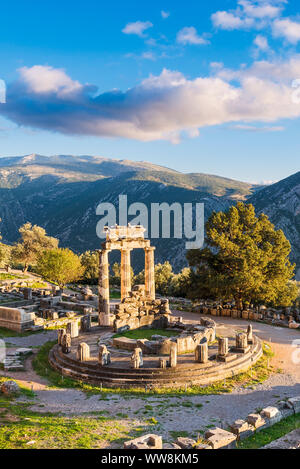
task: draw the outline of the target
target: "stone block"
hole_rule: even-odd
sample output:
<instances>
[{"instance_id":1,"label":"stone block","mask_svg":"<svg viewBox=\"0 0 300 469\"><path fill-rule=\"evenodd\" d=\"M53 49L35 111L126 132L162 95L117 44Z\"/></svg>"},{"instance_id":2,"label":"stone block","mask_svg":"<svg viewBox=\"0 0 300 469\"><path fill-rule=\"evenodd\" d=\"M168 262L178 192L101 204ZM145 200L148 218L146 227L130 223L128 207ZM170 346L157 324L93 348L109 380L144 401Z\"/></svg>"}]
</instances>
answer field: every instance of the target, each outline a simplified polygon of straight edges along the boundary
<instances>
[{"instance_id":1,"label":"stone block","mask_svg":"<svg viewBox=\"0 0 300 469\"><path fill-rule=\"evenodd\" d=\"M255 429L257 429L265 425L266 423L265 419L259 414L256 414L252 413L254 414L249 414L246 420L247 420L248 423L255 427Z\"/></svg>"},{"instance_id":2,"label":"stone block","mask_svg":"<svg viewBox=\"0 0 300 469\"><path fill-rule=\"evenodd\" d=\"M273 419L273 418L281 416L281 414L278 408L270 406L265 408L260 412L261 416L269 419Z\"/></svg>"},{"instance_id":3,"label":"stone block","mask_svg":"<svg viewBox=\"0 0 300 469\"><path fill-rule=\"evenodd\" d=\"M294 411L294 413L299 413L300 411L300 396L296 396L298 397L294 397L287 400L287 403L291 405Z\"/></svg>"},{"instance_id":4,"label":"stone block","mask_svg":"<svg viewBox=\"0 0 300 469\"><path fill-rule=\"evenodd\" d=\"M234 422L230 427L231 432L235 434L239 440L245 438L246 438L252 435L255 429L255 428L246 421L245 420L239 419Z\"/></svg>"},{"instance_id":5,"label":"stone block","mask_svg":"<svg viewBox=\"0 0 300 469\"><path fill-rule=\"evenodd\" d=\"M138 438L124 442L124 449L162 449L162 437L154 434L148 434Z\"/></svg>"},{"instance_id":6,"label":"stone block","mask_svg":"<svg viewBox=\"0 0 300 469\"><path fill-rule=\"evenodd\" d=\"M205 450L211 450L213 449L212 446L211 446L208 444L202 443L200 443L196 445L194 449Z\"/></svg>"},{"instance_id":7,"label":"stone block","mask_svg":"<svg viewBox=\"0 0 300 469\"><path fill-rule=\"evenodd\" d=\"M205 438L212 447L214 449L232 449L236 447L236 445L237 435L217 427L216 428L208 430L205 434Z\"/></svg>"},{"instance_id":8,"label":"stone block","mask_svg":"<svg viewBox=\"0 0 300 469\"><path fill-rule=\"evenodd\" d=\"M190 438L184 437L179 437L175 440L175 444L177 444L180 448L185 449L191 449L195 447L197 443L196 442L196 441Z\"/></svg>"}]
</instances>

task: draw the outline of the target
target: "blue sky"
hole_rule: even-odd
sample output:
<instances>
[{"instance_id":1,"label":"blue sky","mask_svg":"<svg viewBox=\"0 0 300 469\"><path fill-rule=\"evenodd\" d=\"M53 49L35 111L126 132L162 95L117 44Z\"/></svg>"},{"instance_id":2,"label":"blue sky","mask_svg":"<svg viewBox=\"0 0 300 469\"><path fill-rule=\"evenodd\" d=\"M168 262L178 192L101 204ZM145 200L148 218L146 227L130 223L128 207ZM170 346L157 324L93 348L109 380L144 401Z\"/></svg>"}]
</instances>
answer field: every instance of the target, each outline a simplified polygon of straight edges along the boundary
<instances>
[{"instance_id":1,"label":"blue sky","mask_svg":"<svg viewBox=\"0 0 300 469\"><path fill-rule=\"evenodd\" d=\"M300 11L296 1L262 0L230 0L203 2L190 1L114 2L84 1L29 1L4 2L1 7L0 52L0 77L7 85L6 103L0 104L0 156L30 154L91 154L123 159L146 160L187 172L204 172L254 182L279 180L299 170L300 142L299 137L300 99L293 99L297 84L292 89L292 82L300 78Z\"/></svg>"}]
</instances>

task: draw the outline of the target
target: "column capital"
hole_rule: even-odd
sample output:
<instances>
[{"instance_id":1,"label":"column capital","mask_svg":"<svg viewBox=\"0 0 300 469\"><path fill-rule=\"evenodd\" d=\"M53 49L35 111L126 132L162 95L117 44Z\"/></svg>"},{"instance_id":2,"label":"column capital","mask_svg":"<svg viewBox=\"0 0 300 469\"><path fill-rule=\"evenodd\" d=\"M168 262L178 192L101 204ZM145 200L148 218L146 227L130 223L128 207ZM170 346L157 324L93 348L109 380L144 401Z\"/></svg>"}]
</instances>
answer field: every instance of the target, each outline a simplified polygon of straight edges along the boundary
<instances>
[{"instance_id":1,"label":"column capital","mask_svg":"<svg viewBox=\"0 0 300 469\"><path fill-rule=\"evenodd\" d=\"M156 248L153 246L147 246L143 248L145 249L143 250L148 251L154 251Z\"/></svg>"}]
</instances>

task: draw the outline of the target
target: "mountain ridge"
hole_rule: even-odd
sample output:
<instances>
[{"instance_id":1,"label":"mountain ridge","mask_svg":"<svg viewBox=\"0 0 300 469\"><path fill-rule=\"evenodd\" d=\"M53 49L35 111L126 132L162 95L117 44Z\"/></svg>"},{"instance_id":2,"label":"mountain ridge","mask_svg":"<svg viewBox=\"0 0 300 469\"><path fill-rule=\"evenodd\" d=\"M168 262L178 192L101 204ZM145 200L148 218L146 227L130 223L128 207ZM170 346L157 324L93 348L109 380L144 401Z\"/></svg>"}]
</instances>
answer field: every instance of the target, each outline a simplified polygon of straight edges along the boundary
<instances>
[{"instance_id":1,"label":"mountain ridge","mask_svg":"<svg viewBox=\"0 0 300 469\"><path fill-rule=\"evenodd\" d=\"M60 239L60 245L72 248L78 253L100 247L101 241L96 235L96 226L99 218L96 214L96 207L101 202L112 202L118 210L118 198L120 194L126 194L128 198L128 205L134 202L144 202L150 211L151 203L176 202L204 203L206 219L214 211L226 210L239 200L253 203L258 213L263 210L278 228L282 228L292 245L292 260L296 262L300 274L300 225L298 209L299 205L300 183L299 178L300 172L270 186L264 187L217 176L200 173L183 173L151 163L87 156L56 155L52 157L33 154L22 157L5 157L0 159L0 229L4 242L13 243L18 239L18 228L27 221L43 226L49 234ZM170 261L177 271L186 264L185 253L185 239L152 239L152 243L156 248L156 262ZM141 254L133 253L133 264L136 263L138 269L143 268L143 259ZM112 262L118 259L116 254L112 252ZM278 205L276 198L281 201Z\"/></svg>"}]
</instances>

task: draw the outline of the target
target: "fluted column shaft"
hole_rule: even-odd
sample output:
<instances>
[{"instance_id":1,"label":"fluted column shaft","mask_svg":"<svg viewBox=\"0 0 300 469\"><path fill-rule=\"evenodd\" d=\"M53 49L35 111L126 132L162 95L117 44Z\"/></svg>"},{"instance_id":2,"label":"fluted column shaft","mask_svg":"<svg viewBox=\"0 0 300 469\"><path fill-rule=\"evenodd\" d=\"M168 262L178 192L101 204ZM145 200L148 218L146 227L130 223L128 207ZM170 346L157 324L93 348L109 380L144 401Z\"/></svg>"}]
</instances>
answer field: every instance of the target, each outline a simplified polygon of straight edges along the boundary
<instances>
[{"instance_id":1,"label":"fluted column shaft","mask_svg":"<svg viewBox=\"0 0 300 469\"><path fill-rule=\"evenodd\" d=\"M99 281L98 285L99 301L99 314L102 313L109 314L110 310L109 305L109 273L108 254L109 250L100 250L99 253Z\"/></svg>"},{"instance_id":2,"label":"fluted column shaft","mask_svg":"<svg viewBox=\"0 0 300 469\"><path fill-rule=\"evenodd\" d=\"M146 247L145 250L145 291L146 295L150 297L151 299L155 299L155 286L154 265L154 253L155 247Z\"/></svg>"},{"instance_id":3,"label":"fluted column shaft","mask_svg":"<svg viewBox=\"0 0 300 469\"><path fill-rule=\"evenodd\" d=\"M121 249L121 300L129 296L129 292L131 291L131 272L130 253L131 249Z\"/></svg>"}]
</instances>

